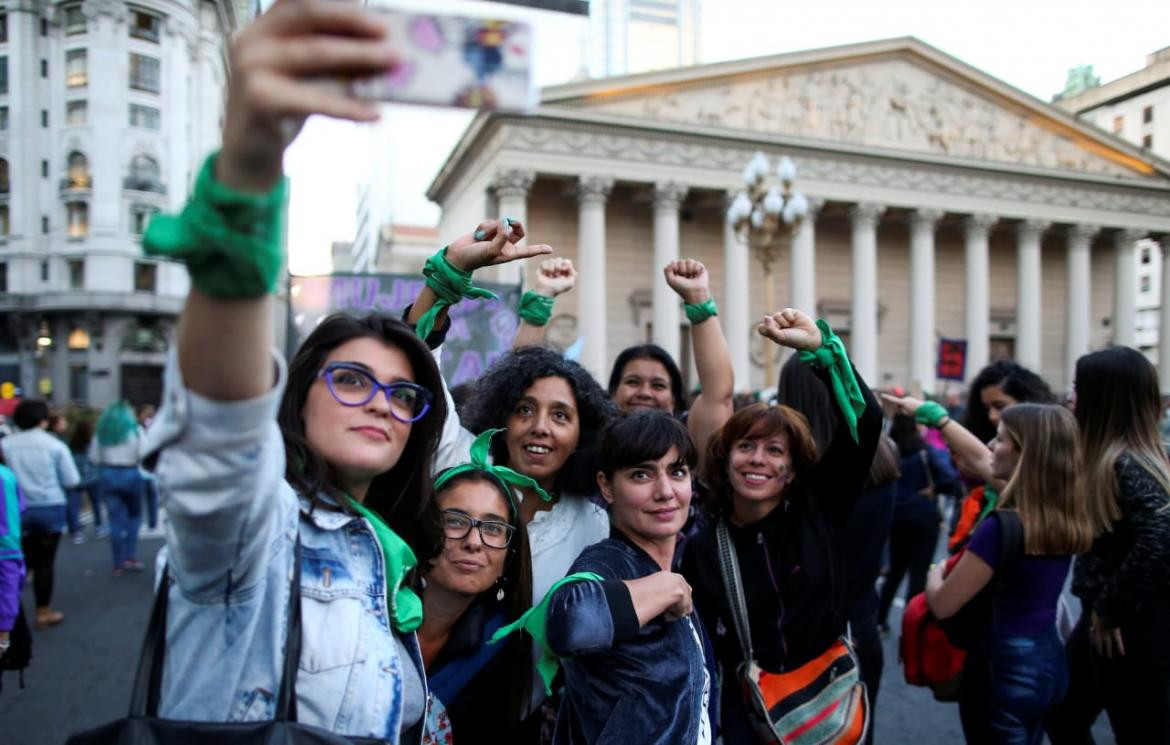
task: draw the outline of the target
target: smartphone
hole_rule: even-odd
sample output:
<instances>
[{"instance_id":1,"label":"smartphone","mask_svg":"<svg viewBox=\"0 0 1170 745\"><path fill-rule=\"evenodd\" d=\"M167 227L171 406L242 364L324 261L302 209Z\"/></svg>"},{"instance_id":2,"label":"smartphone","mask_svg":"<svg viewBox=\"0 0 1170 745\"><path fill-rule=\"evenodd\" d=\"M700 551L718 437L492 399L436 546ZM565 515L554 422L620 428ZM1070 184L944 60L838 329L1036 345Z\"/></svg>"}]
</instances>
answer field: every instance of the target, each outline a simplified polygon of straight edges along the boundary
<instances>
[{"instance_id":1,"label":"smartphone","mask_svg":"<svg viewBox=\"0 0 1170 745\"><path fill-rule=\"evenodd\" d=\"M390 27L390 42L398 51L401 61L396 68L382 75L348 82L351 94L368 100L519 112L529 111L537 104L537 92L533 84L532 67L533 40L531 26L519 21L404 11L376 6L367 6L385 17Z\"/></svg>"}]
</instances>

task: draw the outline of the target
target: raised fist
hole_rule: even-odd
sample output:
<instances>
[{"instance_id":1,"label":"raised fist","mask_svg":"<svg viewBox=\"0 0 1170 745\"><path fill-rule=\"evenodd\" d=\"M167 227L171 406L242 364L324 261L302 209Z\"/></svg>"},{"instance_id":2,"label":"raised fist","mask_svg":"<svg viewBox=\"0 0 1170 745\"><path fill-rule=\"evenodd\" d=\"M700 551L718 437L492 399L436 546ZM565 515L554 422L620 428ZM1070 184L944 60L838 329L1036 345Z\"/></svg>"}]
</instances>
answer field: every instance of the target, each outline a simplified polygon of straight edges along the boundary
<instances>
[{"instance_id":1,"label":"raised fist","mask_svg":"<svg viewBox=\"0 0 1170 745\"><path fill-rule=\"evenodd\" d=\"M533 292L550 297L555 297L574 288L577 278L577 273L571 261L566 258L554 257L543 260L538 268L536 277L533 284Z\"/></svg>"},{"instance_id":2,"label":"raised fist","mask_svg":"<svg viewBox=\"0 0 1170 745\"><path fill-rule=\"evenodd\" d=\"M696 304L704 302L710 297L709 284L709 275L704 265L699 261L690 259L672 261L664 269L664 273L668 286L680 296L686 304Z\"/></svg>"}]
</instances>

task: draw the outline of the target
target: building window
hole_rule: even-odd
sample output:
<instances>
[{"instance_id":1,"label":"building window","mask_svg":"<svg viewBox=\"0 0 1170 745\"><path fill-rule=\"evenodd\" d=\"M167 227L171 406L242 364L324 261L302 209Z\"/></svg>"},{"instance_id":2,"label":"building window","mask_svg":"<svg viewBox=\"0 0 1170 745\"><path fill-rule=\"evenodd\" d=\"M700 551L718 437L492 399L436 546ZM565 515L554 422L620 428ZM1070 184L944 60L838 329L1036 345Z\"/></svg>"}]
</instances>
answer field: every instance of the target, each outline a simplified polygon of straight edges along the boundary
<instances>
[{"instance_id":1,"label":"building window","mask_svg":"<svg viewBox=\"0 0 1170 745\"><path fill-rule=\"evenodd\" d=\"M84 202L71 202L66 205L67 211L67 236L70 238L82 238L86 236L88 232L88 204Z\"/></svg>"},{"instance_id":2,"label":"building window","mask_svg":"<svg viewBox=\"0 0 1170 745\"><path fill-rule=\"evenodd\" d=\"M161 25L161 18L154 14L139 10L131 11L130 37L158 43Z\"/></svg>"},{"instance_id":3,"label":"building window","mask_svg":"<svg viewBox=\"0 0 1170 745\"><path fill-rule=\"evenodd\" d=\"M42 282L48 282L50 277L49 266L49 262L46 260L42 260L40 264L40 274Z\"/></svg>"},{"instance_id":4,"label":"building window","mask_svg":"<svg viewBox=\"0 0 1170 745\"><path fill-rule=\"evenodd\" d=\"M48 234L50 231L50 224L48 215L43 215L41 220L42 232L44 234Z\"/></svg>"},{"instance_id":5,"label":"building window","mask_svg":"<svg viewBox=\"0 0 1170 745\"><path fill-rule=\"evenodd\" d=\"M132 232L136 235L140 236L144 233L151 217L159 211L157 207L142 205L134 205L131 209L130 223Z\"/></svg>"},{"instance_id":6,"label":"building window","mask_svg":"<svg viewBox=\"0 0 1170 745\"><path fill-rule=\"evenodd\" d=\"M1142 145L1143 149L1151 150L1153 147L1153 134L1147 134L1143 136L1142 141Z\"/></svg>"},{"instance_id":7,"label":"building window","mask_svg":"<svg viewBox=\"0 0 1170 745\"><path fill-rule=\"evenodd\" d=\"M134 266L134 290L137 292L155 293L157 281L157 266L153 264L140 262L136 262Z\"/></svg>"},{"instance_id":8,"label":"building window","mask_svg":"<svg viewBox=\"0 0 1170 745\"><path fill-rule=\"evenodd\" d=\"M74 88L85 87L88 81L87 76L87 51L84 49L74 49L66 52L66 83L68 88Z\"/></svg>"},{"instance_id":9,"label":"building window","mask_svg":"<svg viewBox=\"0 0 1170 745\"><path fill-rule=\"evenodd\" d=\"M46 18L41 18L40 23L40 35L45 38L48 34L48 22Z\"/></svg>"},{"instance_id":10,"label":"building window","mask_svg":"<svg viewBox=\"0 0 1170 745\"><path fill-rule=\"evenodd\" d=\"M76 189L81 189L90 188L91 184L91 177L88 167L88 161L85 154L75 151L68 156L67 188Z\"/></svg>"},{"instance_id":11,"label":"building window","mask_svg":"<svg viewBox=\"0 0 1170 745\"><path fill-rule=\"evenodd\" d=\"M68 259L69 285L70 289L84 289L85 269L84 259ZM73 346L71 342L71 348L78 348ZM72 341L72 333L69 341Z\"/></svg>"},{"instance_id":12,"label":"building window","mask_svg":"<svg viewBox=\"0 0 1170 745\"><path fill-rule=\"evenodd\" d=\"M85 328L77 327L72 329L68 337L67 343L68 349L81 350L89 349L91 342L91 338L89 333ZM82 271L84 267L82 260L70 261L71 264L75 263L82 264Z\"/></svg>"},{"instance_id":13,"label":"building window","mask_svg":"<svg viewBox=\"0 0 1170 745\"><path fill-rule=\"evenodd\" d=\"M65 31L67 35L71 35L82 34L86 32L86 19L80 4L64 6L63 11Z\"/></svg>"},{"instance_id":14,"label":"building window","mask_svg":"<svg viewBox=\"0 0 1170 745\"><path fill-rule=\"evenodd\" d=\"M0 131L7 131L9 127L9 110L7 106L0 106Z\"/></svg>"},{"instance_id":15,"label":"building window","mask_svg":"<svg viewBox=\"0 0 1170 745\"><path fill-rule=\"evenodd\" d=\"M136 104L130 104L129 111L129 120L130 126L154 130L160 130L160 113L157 108Z\"/></svg>"},{"instance_id":16,"label":"building window","mask_svg":"<svg viewBox=\"0 0 1170 745\"><path fill-rule=\"evenodd\" d=\"M6 95L8 92L8 75L7 56L0 56L0 95Z\"/></svg>"},{"instance_id":17,"label":"building window","mask_svg":"<svg viewBox=\"0 0 1170 745\"><path fill-rule=\"evenodd\" d=\"M131 161L129 175L125 182L125 188L134 190L164 193L161 182L160 170L157 161L146 155L138 154Z\"/></svg>"},{"instance_id":18,"label":"building window","mask_svg":"<svg viewBox=\"0 0 1170 745\"><path fill-rule=\"evenodd\" d=\"M7 20L7 13L0 12L0 43L7 43L8 39Z\"/></svg>"},{"instance_id":19,"label":"building window","mask_svg":"<svg viewBox=\"0 0 1170 745\"><path fill-rule=\"evenodd\" d=\"M45 59L41 59L40 63L41 75L42 78L48 78L48 61Z\"/></svg>"},{"instance_id":20,"label":"building window","mask_svg":"<svg viewBox=\"0 0 1170 745\"><path fill-rule=\"evenodd\" d=\"M48 178L49 172L49 163L47 159L41 159L41 170L42 178Z\"/></svg>"},{"instance_id":21,"label":"building window","mask_svg":"<svg viewBox=\"0 0 1170 745\"><path fill-rule=\"evenodd\" d=\"M1153 106L1147 106L1143 108L1143 123L1148 124L1153 122L1154 115Z\"/></svg>"},{"instance_id":22,"label":"building window","mask_svg":"<svg viewBox=\"0 0 1170 745\"><path fill-rule=\"evenodd\" d=\"M66 125L81 125L86 123L87 115L87 102L83 100L66 102Z\"/></svg>"},{"instance_id":23,"label":"building window","mask_svg":"<svg viewBox=\"0 0 1170 745\"><path fill-rule=\"evenodd\" d=\"M86 365L70 365L69 372L69 392L70 400L74 402L85 402L88 398L88 370Z\"/></svg>"},{"instance_id":24,"label":"building window","mask_svg":"<svg viewBox=\"0 0 1170 745\"><path fill-rule=\"evenodd\" d=\"M9 209L8 205L4 204L0 206L0 237L5 237L9 235L10 224L9 213Z\"/></svg>"},{"instance_id":25,"label":"building window","mask_svg":"<svg viewBox=\"0 0 1170 745\"><path fill-rule=\"evenodd\" d=\"M7 273L7 262L0 262L0 293L4 293L8 292Z\"/></svg>"},{"instance_id":26,"label":"building window","mask_svg":"<svg viewBox=\"0 0 1170 745\"><path fill-rule=\"evenodd\" d=\"M10 194L9 166L8 162L6 159L0 158L0 194Z\"/></svg>"},{"instance_id":27,"label":"building window","mask_svg":"<svg viewBox=\"0 0 1170 745\"><path fill-rule=\"evenodd\" d=\"M1141 250L1140 259L1142 265L1146 265L1150 264L1152 259L1151 250L1149 247L1143 247Z\"/></svg>"},{"instance_id":28,"label":"building window","mask_svg":"<svg viewBox=\"0 0 1170 745\"><path fill-rule=\"evenodd\" d=\"M1140 287L1139 291L1143 293L1149 293L1151 289L1151 277L1147 275L1140 278Z\"/></svg>"},{"instance_id":29,"label":"building window","mask_svg":"<svg viewBox=\"0 0 1170 745\"><path fill-rule=\"evenodd\" d=\"M1113 134L1120 134L1124 127L1124 116L1119 115L1114 117L1113 124Z\"/></svg>"},{"instance_id":30,"label":"building window","mask_svg":"<svg viewBox=\"0 0 1170 745\"><path fill-rule=\"evenodd\" d=\"M130 53L130 67L129 84L132 89L158 93L160 89L160 71L158 59L138 54Z\"/></svg>"},{"instance_id":31,"label":"building window","mask_svg":"<svg viewBox=\"0 0 1170 745\"><path fill-rule=\"evenodd\" d=\"M48 110L44 109L41 112L41 118L42 128L47 128L49 125L49 114Z\"/></svg>"}]
</instances>

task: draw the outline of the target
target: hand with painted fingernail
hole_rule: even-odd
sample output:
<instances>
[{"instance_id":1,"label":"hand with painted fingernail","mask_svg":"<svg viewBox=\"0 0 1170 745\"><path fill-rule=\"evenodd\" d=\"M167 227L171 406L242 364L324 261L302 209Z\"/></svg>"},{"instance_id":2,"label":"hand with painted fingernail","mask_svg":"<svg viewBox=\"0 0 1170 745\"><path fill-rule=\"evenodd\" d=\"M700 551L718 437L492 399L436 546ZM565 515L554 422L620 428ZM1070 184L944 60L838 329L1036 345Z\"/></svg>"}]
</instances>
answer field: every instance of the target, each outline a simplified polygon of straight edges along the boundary
<instances>
[{"instance_id":1,"label":"hand with painted fingernail","mask_svg":"<svg viewBox=\"0 0 1170 745\"><path fill-rule=\"evenodd\" d=\"M487 220L479 224L474 231L458 238L447 246L446 260L460 270L471 272L483 267L501 264L521 259L550 254L553 250L550 246L539 244L523 246L515 245L527 235L521 222L510 218L503 218L499 220Z\"/></svg>"}]
</instances>

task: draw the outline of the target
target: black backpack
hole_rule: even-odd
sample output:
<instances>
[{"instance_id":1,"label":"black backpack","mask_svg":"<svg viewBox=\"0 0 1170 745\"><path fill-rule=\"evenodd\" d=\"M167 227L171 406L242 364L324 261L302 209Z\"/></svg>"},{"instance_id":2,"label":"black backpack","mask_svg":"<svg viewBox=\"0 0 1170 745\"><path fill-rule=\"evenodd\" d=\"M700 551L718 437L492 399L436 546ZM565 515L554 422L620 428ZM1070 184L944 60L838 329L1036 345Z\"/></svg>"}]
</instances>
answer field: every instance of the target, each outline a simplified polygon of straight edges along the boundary
<instances>
[{"instance_id":1,"label":"black backpack","mask_svg":"<svg viewBox=\"0 0 1170 745\"><path fill-rule=\"evenodd\" d=\"M998 510L993 513L998 516L1001 530L993 580L984 587L953 616L939 621L939 625L954 646L967 650L979 648L987 642L995 617L995 604L1001 587L1024 552L1024 532L1019 516L1015 511Z\"/></svg>"},{"instance_id":2,"label":"black backpack","mask_svg":"<svg viewBox=\"0 0 1170 745\"><path fill-rule=\"evenodd\" d=\"M0 658L0 690L2 690L3 682L3 672L10 670L18 671L19 677L20 688L25 688L23 673L28 666L32 658L32 637L23 610L22 604L18 604L18 614L13 628L10 633L10 645L8 649Z\"/></svg>"}]
</instances>

